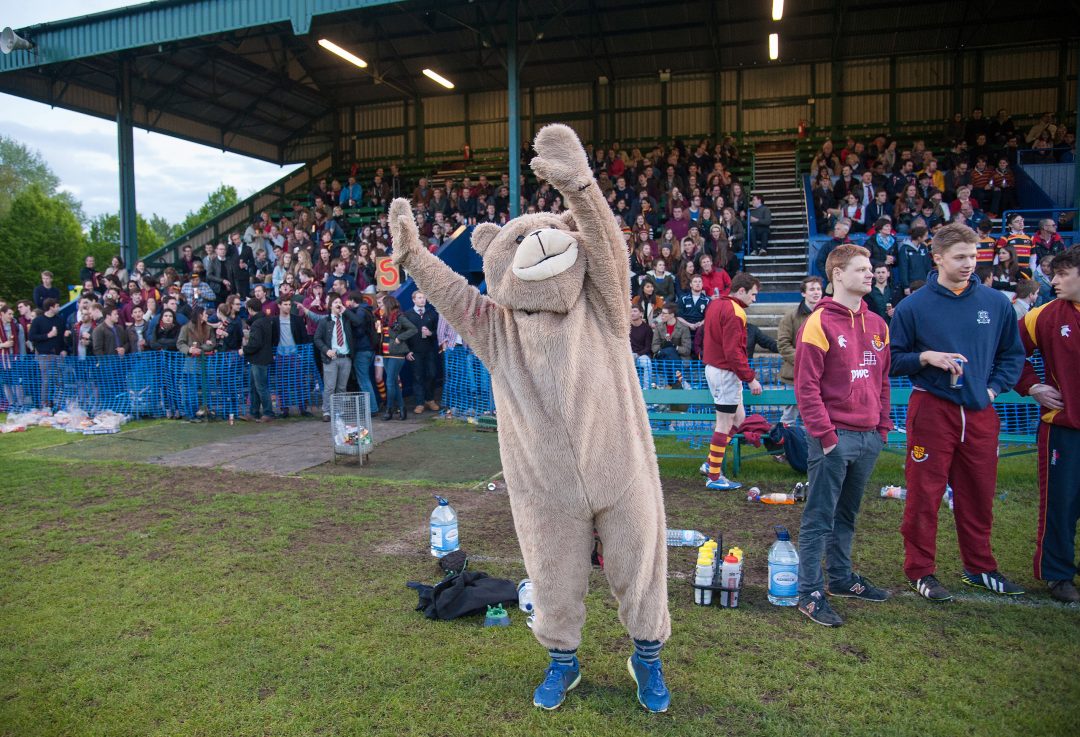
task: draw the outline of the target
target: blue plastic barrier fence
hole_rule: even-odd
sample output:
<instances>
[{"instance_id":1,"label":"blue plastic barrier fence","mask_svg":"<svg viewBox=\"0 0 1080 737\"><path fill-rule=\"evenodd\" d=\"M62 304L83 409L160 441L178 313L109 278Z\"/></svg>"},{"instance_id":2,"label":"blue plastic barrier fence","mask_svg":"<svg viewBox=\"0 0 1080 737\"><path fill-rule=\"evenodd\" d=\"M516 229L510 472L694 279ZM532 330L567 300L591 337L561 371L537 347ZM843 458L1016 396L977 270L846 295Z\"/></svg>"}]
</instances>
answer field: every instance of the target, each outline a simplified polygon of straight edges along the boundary
<instances>
[{"instance_id":1,"label":"blue plastic barrier fence","mask_svg":"<svg viewBox=\"0 0 1080 737\"><path fill-rule=\"evenodd\" d=\"M460 346L445 354L446 379L442 405L460 416L474 416L493 413L495 409L488 372L478 358L466 347ZM651 360L647 362L639 361L637 368L640 387L707 389L703 363L699 361L667 361ZM995 403L994 407L1001 417L1001 434L1031 435L1036 432L1039 419L1039 406L1034 404ZM780 381L781 360L778 356L752 359L751 365L764 389L783 389L792 387ZM684 439L696 447L708 440L694 435L712 425L715 416L712 405L695 405L681 411L702 414L702 420L683 422L688 435ZM755 405L751 411L762 415L770 424L778 421L785 407ZM892 418L897 429L906 427L907 406L901 405L892 407ZM900 377L891 379L891 385L898 390L912 387L908 379ZM1042 360L1037 355L1030 360L1038 373L1042 376ZM654 429L670 429L671 422L654 423Z\"/></svg>"},{"instance_id":2,"label":"blue plastic barrier fence","mask_svg":"<svg viewBox=\"0 0 1080 737\"><path fill-rule=\"evenodd\" d=\"M91 414L107 409L134 417L161 417L172 413L192 418L201 406L222 417L245 414L250 403L250 374L246 360L236 352L221 352L195 357L171 351L147 351L119 357L35 356L6 357L0 360L0 411L21 411L47 406L57 409L79 408ZM315 369L311 344L279 349L269 373L271 390L278 408L307 406L321 401L321 378Z\"/></svg>"}]
</instances>

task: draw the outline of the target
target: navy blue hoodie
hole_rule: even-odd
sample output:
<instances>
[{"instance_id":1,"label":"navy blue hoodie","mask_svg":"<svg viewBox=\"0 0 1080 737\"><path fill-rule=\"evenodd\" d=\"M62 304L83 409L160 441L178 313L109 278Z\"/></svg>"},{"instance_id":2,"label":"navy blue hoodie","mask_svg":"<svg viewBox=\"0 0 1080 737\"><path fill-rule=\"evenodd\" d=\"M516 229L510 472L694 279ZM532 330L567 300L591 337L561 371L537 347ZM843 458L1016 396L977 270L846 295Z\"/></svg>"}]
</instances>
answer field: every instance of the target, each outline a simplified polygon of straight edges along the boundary
<instances>
[{"instance_id":1,"label":"navy blue hoodie","mask_svg":"<svg viewBox=\"0 0 1080 737\"><path fill-rule=\"evenodd\" d=\"M982 409L990 404L987 387L999 395L1010 390L1019 379L1025 356L1019 337L1018 324L1009 299L999 292L984 286L973 275L967 288L959 296L938 283L938 271L928 274L926 286L915 291L897 305L890 326L891 376L909 376L913 384L939 397L971 409ZM949 372L932 366L921 366L919 354L927 350L960 353L969 361L964 367L964 386L958 390L950 388Z\"/></svg>"}]
</instances>

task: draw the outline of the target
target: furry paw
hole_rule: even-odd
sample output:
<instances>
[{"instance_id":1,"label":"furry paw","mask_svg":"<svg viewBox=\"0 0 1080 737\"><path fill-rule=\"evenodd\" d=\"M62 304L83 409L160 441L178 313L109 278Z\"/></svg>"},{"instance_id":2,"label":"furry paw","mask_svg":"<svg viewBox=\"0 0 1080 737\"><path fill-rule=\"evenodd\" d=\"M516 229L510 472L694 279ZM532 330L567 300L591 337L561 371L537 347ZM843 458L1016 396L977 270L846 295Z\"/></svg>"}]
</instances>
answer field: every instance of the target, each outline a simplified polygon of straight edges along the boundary
<instances>
[{"instance_id":1,"label":"furry paw","mask_svg":"<svg viewBox=\"0 0 1080 737\"><path fill-rule=\"evenodd\" d=\"M392 239L393 251L392 255L394 264L398 263L408 252L422 247L419 233L411 207L407 199L399 198L392 201L389 211L389 217L388 222Z\"/></svg>"},{"instance_id":2,"label":"furry paw","mask_svg":"<svg viewBox=\"0 0 1080 737\"><path fill-rule=\"evenodd\" d=\"M534 148L538 154L529 165L537 176L548 181L560 190L577 188L592 180L592 175L584 149L575 132L566 125L552 124L544 127L537 133L534 143Z\"/></svg>"}]
</instances>

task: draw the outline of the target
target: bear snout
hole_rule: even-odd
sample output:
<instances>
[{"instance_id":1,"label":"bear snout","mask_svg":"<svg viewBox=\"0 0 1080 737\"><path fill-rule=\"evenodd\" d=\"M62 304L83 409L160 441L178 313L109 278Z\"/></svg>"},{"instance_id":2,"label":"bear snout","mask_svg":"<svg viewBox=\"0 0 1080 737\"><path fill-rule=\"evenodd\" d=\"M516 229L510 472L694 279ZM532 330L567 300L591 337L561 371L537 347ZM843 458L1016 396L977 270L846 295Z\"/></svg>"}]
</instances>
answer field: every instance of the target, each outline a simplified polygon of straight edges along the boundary
<instances>
[{"instance_id":1,"label":"bear snout","mask_svg":"<svg viewBox=\"0 0 1080 737\"><path fill-rule=\"evenodd\" d=\"M537 281L554 277L570 268L577 261L578 249L577 243L573 236L565 231L553 228L542 228L530 232L519 239L519 244L514 256L512 271L518 278L528 281Z\"/></svg>"}]
</instances>

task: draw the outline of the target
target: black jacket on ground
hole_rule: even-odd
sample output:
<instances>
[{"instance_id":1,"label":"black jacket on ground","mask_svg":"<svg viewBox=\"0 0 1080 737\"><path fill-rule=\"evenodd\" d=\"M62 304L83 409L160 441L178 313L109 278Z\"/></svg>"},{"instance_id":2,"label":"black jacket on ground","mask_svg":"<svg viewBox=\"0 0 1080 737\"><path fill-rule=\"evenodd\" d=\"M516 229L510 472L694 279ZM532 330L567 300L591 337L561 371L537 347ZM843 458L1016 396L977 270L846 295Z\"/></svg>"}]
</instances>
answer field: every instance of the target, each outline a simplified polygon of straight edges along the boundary
<instances>
[{"instance_id":1,"label":"black jacket on ground","mask_svg":"<svg viewBox=\"0 0 1080 737\"><path fill-rule=\"evenodd\" d=\"M418 592L417 611L422 611L428 619L450 620L463 616L485 614L488 605L502 604L507 609L517 604L517 587L513 581L494 578L483 572L467 570L457 575L448 577L434 586L429 586L416 582L410 582L406 585Z\"/></svg>"}]
</instances>

